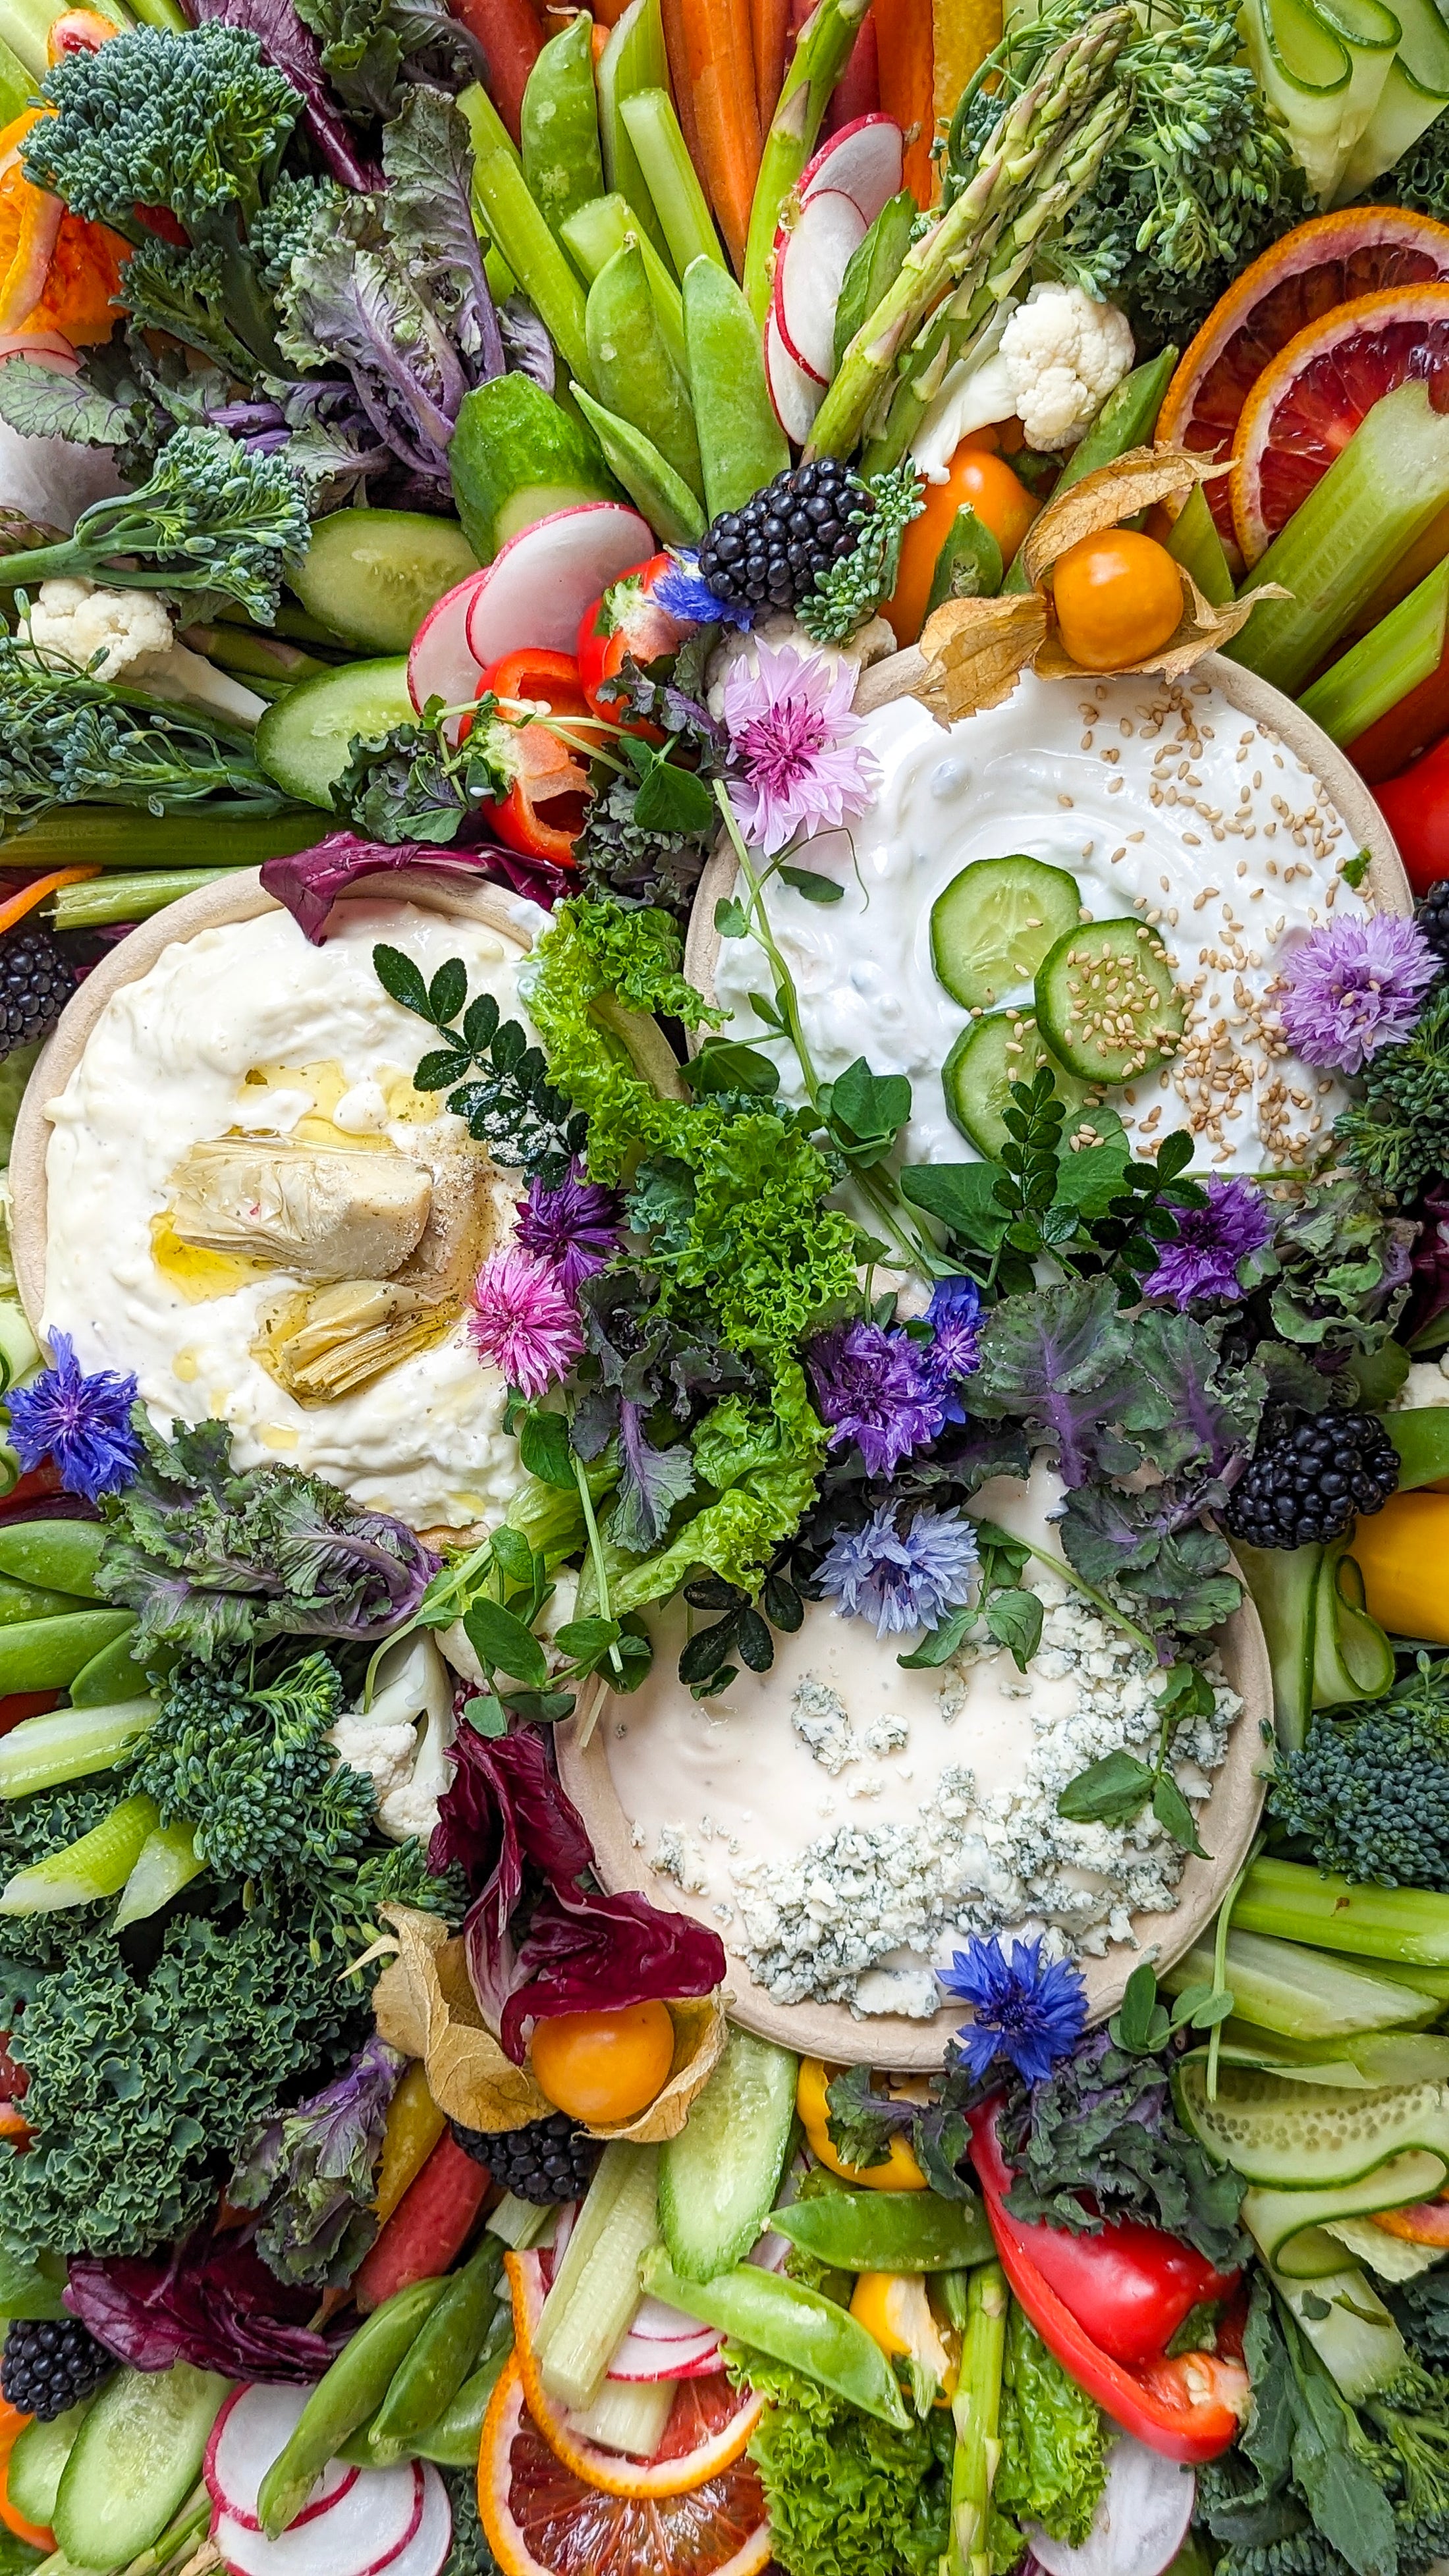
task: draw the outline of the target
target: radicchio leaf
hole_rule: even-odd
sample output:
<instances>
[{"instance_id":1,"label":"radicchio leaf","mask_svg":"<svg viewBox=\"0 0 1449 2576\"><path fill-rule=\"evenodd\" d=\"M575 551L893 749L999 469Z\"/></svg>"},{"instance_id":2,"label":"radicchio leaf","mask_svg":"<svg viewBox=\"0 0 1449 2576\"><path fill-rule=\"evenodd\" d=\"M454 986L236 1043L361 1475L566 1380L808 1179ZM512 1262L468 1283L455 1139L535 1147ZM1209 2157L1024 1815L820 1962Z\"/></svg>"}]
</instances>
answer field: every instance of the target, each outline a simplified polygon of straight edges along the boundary
<instances>
[{"instance_id":1,"label":"radicchio leaf","mask_svg":"<svg viewBox=\"0 0 1449 2576\"><path fill-rule=\"evenodd\" d=\"M344 2324L327 2336L311 2331L306 2321L316 2307L315 2291L282 2285L262 2262L249 2235L198 2232L163 2259L72 2257L65 2303L110 2354L140 2371L162 2371L179 2361L238 2380L298 2383L317 2380L326 2372L350 2329Z\"/></svg>"},{"instance_id":2,"label":"radicchio leaf","mask_svg":"<svg viewBox=\"0 0 1449 2576\"><path fill-rule=\"evenodd\" d=\"M499 883L548 911L570 884L565 872L546 862L530 862L496 846L442 851L431 845L408 842L393 845L366 841L347 830L330 834L310 849L266 861L261 871L262 889L286 906L311 944L324 945L327 920L336 900L353 882L371 875L404 869L425 869L445 876Z\"/></svg>"},{"instance_id":3,"label":"radicchio leaf","mask_svg":"<svg viewBox=\"0 0 1449 2576\"><path fill-rule=\"evenodd\" d=\"M215 21L250 30L256 37L268 61L288 78L303 98L303 121L329 171L342 185L363 193L380 186L380 174L360 157L347 124L332 99L315 37L301 20L290 0L196 0L194 15L198 22Z\"/></svg>"},{"instance_id":4,"label":"radicchio leaf","mask_svg":"<svg viewBox=\"0 0 1449 2576\"><path fill-rule=\"evenodd\" d=\"M1422 1197L1423 1227L1412 1258L1412 1296L1402 1327L1402 1337L1412 1349L1422 1338L1422 1347L1432 1350L1442 1347L1443 1331L1428 1336L1428 1328L1449 1311L1449 1185L1440 1184Z\"/></svg>"}]
</instances>

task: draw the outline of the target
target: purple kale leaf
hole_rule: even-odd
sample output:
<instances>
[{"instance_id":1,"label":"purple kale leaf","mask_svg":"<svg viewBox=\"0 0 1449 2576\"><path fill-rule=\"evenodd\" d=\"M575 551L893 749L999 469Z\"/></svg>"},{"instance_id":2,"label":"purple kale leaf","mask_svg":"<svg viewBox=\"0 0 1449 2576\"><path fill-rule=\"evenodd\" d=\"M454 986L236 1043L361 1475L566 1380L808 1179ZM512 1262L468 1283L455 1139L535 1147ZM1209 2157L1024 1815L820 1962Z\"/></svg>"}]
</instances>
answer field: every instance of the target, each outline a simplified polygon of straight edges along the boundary
<instances>
[{"instance_id":1,"label":"purple kale leaf","mask_svg":"<svg viewBox=\"0 0 1449 2576\"><path fill-rule=\"evenodd\" d=\"M1179 1501L1165 1484L1138 1495L1096 1483L1071 1490L1058 1528L1065 1555L1085 1581L1114 1594L1152 1631L1168 1625L1180 1634L1203 1634L1220 1624L1238 1607L1242 1590L1229 1569L1229 1551L1218 1531L1200 1521L1200 1500Z\"/></svg>"},{"instance_id":2,"label":"purple kale leaf","mask_svg":"<svg viewBox=\"0 0 1449 2576\"><path fill-rule=\"evenodd\" d=\"M1155 1309L1137 1316L1130 1326L1131 1388L1117 1418L1151 1464L1179 1486L1189 1480L1197 1489L1197 1509L1219 1505L1252 1449L1268 1390L1263 1372L1253 1364L1232 1368L1220 1359L1221 1320L1204 1326L1178 1311Z\"/></svg>"},{"instance_id":3,"label":"purple kale leaf","mask_svg":"<svg viewBox=\"0 0 1449 2576\"><path fill-rule=\"evenodd\" d=\"M506 359L499 324L486 278L472 208L472 153L466 119L439 89L421 85L410 90L398 116L385 129L382 148L387 187L383 214L398 253L414 285L446 320L474 384L504 373Z\"/></svg>"},{"instance_id":4,"label":"purple kale leaf","mask_svg":"<svg viewBox=\"0 0 1449 2576\"><path fill-rule=\"evenodd\" d=\"M373 2172L381 2150L388 2108L405 2060L375 2033L347 2070L323 2091L264 2122L241 2147L226 2195L233 2207L261 2213L253 2241L274 2276L286 2283L340 2288L348 2281L377 2234Z\"/></svg>"},{"instance_id":5,"label":"purple kale leaf","mask_svg":"<svg viewBox=\"0 0 1449 2576\"><path fill-rule=\"evenodd\" d=\"M267 60L291 82L303 100L303 122L327 168L340 183L356 192L376 188L379 174L359 155L354 137L331 95L317 42L290 0L197 0L194 16L200 22L216 21L249 30L255 35Z\"/></svg>"},{"instance_id":6,"label":"purple kale leaf","mask_svg":"<svg viewBox=\"0 0 1449 2576\"><path fill-rule=\"evenodd\" d=\"M1055 1449L1063 1484L1072 1489L1096 1475L1128 1475L1140 1462L1141 1452L1116 1428L1131 1397L1135 1376L1133 1328L1122 1318L1113 1282L1105 1278L1032 1291L1002 1300L991 1313L982 1331L979 1368L971 1384L971 1411L978 1419L1019 1419L1035 1443Z\"/></svg>"}]
</instances>

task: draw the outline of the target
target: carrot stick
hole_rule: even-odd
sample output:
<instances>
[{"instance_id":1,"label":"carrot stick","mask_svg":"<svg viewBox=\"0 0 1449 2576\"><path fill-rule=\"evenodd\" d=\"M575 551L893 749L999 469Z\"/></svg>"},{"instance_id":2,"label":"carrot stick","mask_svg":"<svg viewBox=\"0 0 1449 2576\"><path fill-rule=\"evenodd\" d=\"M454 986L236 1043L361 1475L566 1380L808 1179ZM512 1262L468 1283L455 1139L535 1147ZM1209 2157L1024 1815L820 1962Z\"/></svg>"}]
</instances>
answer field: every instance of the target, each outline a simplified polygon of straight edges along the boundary
<instances>
[{"instance_id":1,"label":"carrot stick","mask_svg":"<svg viewBox=\"0 0 1449 2576\"><path fill-rule=\"evenodd\" d=\"M934 50L931 12L926 0L874 0L878 50L881 107L901 125L906 139L904 183L924 210L934 196L934 166L930 155L934 132Z\"/></svg>"},{"instance_id":2,"label":"carrot stick","mask_svg":"<svg viewBox=\"0 0 1449 2576\"><path fill-rule=\"evenodd\" d=\"M791 0L752 0L751 25L758 113L762 133L768 129L782 86L791 16Z\"/></svg>"},{"instance_id":3,"label":"carrot stick","mask_svg":"<svg viewBox=\"0 0 1449 2576\"><path fill-rule=\"evenodd\" d=\"M515 144L519 141L522 97L532 65L545 40L540 20L527 0L450 0L450 13L460 20L481 45L488 65L487 84L494 103Z\"/></svg>"},{"instance_id":4,"label":"carrot stick","mask_svg":"<svg viewBox=\"0 0 1449 2576\"><path fill-rule=\"evenodd\" d=\"M6 931L50 894L65 886L94 877L101 872L98 862L52 871L35 879L19 892L0 905L0 933Z\"/></svg>"},{"instance_id":5,"label":"carrot stick","mask_svg":"<svg viewBox=\"0 0 1449 2576\"><path fill-rule=\"evenodd\" d=\"M761 158L761 136L755 89L750 12L751 0L680 0L702 161L701 176L737 273L742 273L754 190Z\"/></svg>"},{"instance_id":6,"label":"carrot stick","mask_svg":"<svg viewBox=\"0 0 1449 2576\"><path fill-rule=\"evenodd\" d=\"M685 0L662 0L662 12L671 88L678 118L692 162L703 184L706 176L692 86L690 51L685 22Z\"/></svg>"}]
</instances>

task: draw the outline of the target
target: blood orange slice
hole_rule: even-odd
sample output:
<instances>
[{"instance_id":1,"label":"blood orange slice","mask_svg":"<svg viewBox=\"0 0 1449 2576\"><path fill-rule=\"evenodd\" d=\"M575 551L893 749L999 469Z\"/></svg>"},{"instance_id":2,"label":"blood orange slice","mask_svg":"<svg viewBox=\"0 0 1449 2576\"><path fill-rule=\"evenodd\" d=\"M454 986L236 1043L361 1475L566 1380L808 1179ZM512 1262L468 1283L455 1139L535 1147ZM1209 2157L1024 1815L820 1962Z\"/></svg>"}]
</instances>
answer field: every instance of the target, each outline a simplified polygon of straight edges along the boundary
<instances>
[{"instance_id":1,"label":"blood orange slice","mask_svg":"<svg viewBox=\"0 0 1449 2576\"><path fill-rule=\"evenodd\" d=\"M754 2468L742 2460L684 2495L619 2497L585 2482L550 2447L527 2410L519 2355L514 2353L498 2381L483 2428L478 2475L479 2511L488 2540L504 2576L759 2576L770 2558L770 2537L763 2491Z\"/></svg>"},{"instance_id":2,"label":"blood orange slice","mask_svg":"<svg viewBox=\"0 0 1449 2576\"><path fill-rule=\"evenodd\" d=\"M1266 367L1299 333L1349 301L1398 287L1449 280L1449 227L1420 214L1389 206L1361 206L1317 217L1292 231L1253 262L1219 301L1184 355L1166 394L1156 427L1157 442L1227 458L1247 396ZM1208 502L1225 546L1237 550L1228 477L1206 486Z\"/></svg>"},{"instance_id":3,"label":"blood orange slice","mask_svg":"<svg viewBox=\"0 0 1449 2576\"><path fill-rule=\"evenodd\" d=\"M504 2257L513 2297L516 2356L530 2417L558 2458L591 2488L622 2498L664 2498L682 2495L701 2487L740 2460L764 2406L762 2399L732 2385L723 2370L680 2382L657 2452L647 2462L601 2448L580 2435L544 2386L533 2339L544 2296L538 2253L510 2254Z\"/></svg>"},{"instance_id":4,"label":"blood orange slice","mask_svg":"<svg viewBox=\"0 0 1449 2576\"><path fill-rule=\"evenodd\" d=\"M1253 565L1305 500L1375 404L1406 380L1424 381L1435 411L1449 411L1449 283L1395 289L1360 297L1305 327L1289 342L1255 382L1243 406L1234 440L1231 494L1237 541L1247 562Z\"/></svg>"}]
</instances>

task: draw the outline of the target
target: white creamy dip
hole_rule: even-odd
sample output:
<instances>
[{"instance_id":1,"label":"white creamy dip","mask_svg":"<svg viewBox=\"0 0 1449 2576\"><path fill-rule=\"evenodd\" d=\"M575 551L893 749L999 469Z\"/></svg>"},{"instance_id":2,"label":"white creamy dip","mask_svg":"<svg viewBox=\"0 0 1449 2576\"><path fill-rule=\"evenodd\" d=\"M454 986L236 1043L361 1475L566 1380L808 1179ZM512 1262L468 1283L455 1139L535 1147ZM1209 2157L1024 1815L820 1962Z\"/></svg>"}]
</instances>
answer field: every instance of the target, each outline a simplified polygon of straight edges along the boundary
<instances>
[{"instance_id":1,"label":"white creamy dip","mask_svg":"<svg viewBox=\"0 0 1449 2576\"><path fill-rule=\"evenodd\" d=\"M863 1054L875 1071L906 1073L914 1089L903 1159L921 1162L977 1159L947 1116L939 1069L970 1017L935 978L930 955L931 905L963 867L985 858L1023 852L1076 876L1086 914L1098 920L1132 914L1157 928L1189 1006L1183 1046L1170 1065L1107 1097L1143 1149L1183 1125L1196 1133L1199 1163L1222 1170L1275 1170L1314 1159L1347 1095L1339 1081L1303 1066L1283 1040L1272 995L1276 972L1296 941L1335 912L1361 915L1371 907L1340 874L1357 845L1320 784L1268 724L1252 720L1201 677L1168 686L1138 677L1046 683L1025 674L1009 701L943 731L917 701L902 698L866 719L862 736L881 767L881 786L870 811L846 834L824 834L798 854L800 864L841 881L841 901L813 905L776 877L767 888L771 923L798 985L804 1030L820 1075L832 1079ZM792 1050L761 1025L747 997L763 983L761 951L750 939L723 942L715 975L720 1003L735 1014L731 1030L776 1054L786 1097L804 1098ZM1004 1001L1030 1003L1029 986Z\"/></svg>"},{"instance_id":2,"label":"white creamy dip","mask_svg":"<svg viewBox=\"0 0 1449 2576\"><path fill-rule=\"evenodd\" d=\"M278 1268L253 1278L211 1255L167 1257L163 1228L173 1172L192 1145L239 1131L353 1145L371 1139L419 1151L464 1140L465 1127L409 1079L428 1043L425 1025L387 997L371 964L378 939L402 948L429 978L448 957L463 958L471 990L492 993L504 1017L517 1016L517 952L483 924L395 903L351 901L322 948L312 947L281 908L171 944L147 973L109 999L61 1096L48 1104L48 1242L44 1329L70 1333L83 1367L133 1371L157 1425L216 1417L229 1426L239 1467L278 1462L322 1475L362 1504L396 1513L420 1529L498 1519L522 1479L515 1441L503 1431L504 1379L474 1355L461 1321L448 1336L334 1401L304 1405L284 1390L249 1351L263 1310L295 1281ZM513 1192L497 1174L491 1179L499 1226L507 1223Z\"/></svg>"},{"instance_id":3,"label":"white creamy dip","mask_svg":"<svg viewBox=\"0 0 1449 2576\"><path fill-rule=\"evenodd\" d=\"M654 1673L639 1694L612 1707L605 1746L613 1783L660 1902L684 1902L717 1928L726 1948L778 2002L842 2001L858 2012L930 2017L941 2003L934 1972L968 1933L1045 1931L1051 1952L1096 1955L1134 1938L1131 1916L1173 1909L1185 1856L1148 1814L1126 1829L1068 1824L1055 1813L1059 1791L1086 1765L1121 1747L1151 1760L1157 1731L1150 1661L1050 1568L1035 1562L1026 1577L1045 1605L1044 1639L1025 1676L1002 1651L967 1652L935 1671L903 1671L897 1659L913 1639L875 1636L870 1623L812 1603L799 1633L777 1637L775 1665L762 1677L742 1670L725 1694L700 1705L672 1677L684 1630L677 1610L659 1622ZM1206 1798L1240 1704L1214 1667L1215 1715L1180 1728L1172 1760L1180 1787L1194 1806ZM1000 1477L967 1507L1050 1547L1049 1511L1060 1504L1060 1481L1040 1464L1028 1484Z\"/></svg>"}]
</instances>

